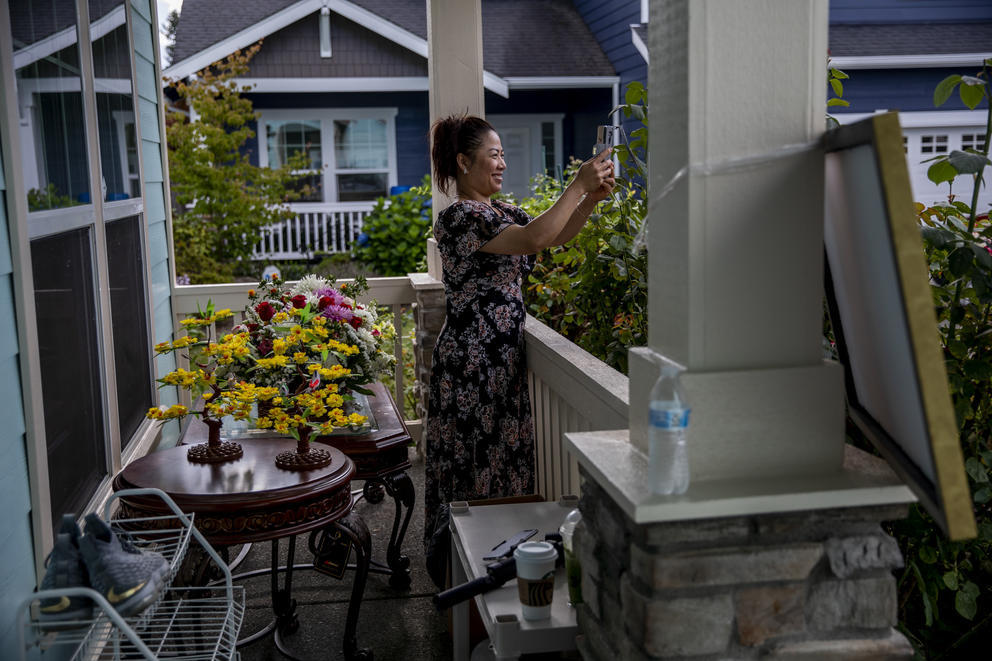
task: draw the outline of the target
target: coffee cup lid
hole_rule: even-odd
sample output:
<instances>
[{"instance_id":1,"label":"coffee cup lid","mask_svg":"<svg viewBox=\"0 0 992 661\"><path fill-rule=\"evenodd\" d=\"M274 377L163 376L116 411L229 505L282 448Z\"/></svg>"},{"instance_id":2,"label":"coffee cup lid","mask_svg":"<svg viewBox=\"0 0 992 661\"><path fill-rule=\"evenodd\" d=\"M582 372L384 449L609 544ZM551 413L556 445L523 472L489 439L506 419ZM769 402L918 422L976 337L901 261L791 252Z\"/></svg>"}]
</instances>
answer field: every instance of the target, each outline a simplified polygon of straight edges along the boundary
<instances>
[{"instance_id":1,"label":"coffee cup lid","mask_svg":"<svg viewBox=\"0 0 992 661\"><path fill-rule=\"evenodd\" d=\"M557 553L554 547L551 543L542 541L524 542L517 546L514 552L514 556L519 560L532 561L536 561L553 560L557 558Z\"/></svg>"}]
</instances>

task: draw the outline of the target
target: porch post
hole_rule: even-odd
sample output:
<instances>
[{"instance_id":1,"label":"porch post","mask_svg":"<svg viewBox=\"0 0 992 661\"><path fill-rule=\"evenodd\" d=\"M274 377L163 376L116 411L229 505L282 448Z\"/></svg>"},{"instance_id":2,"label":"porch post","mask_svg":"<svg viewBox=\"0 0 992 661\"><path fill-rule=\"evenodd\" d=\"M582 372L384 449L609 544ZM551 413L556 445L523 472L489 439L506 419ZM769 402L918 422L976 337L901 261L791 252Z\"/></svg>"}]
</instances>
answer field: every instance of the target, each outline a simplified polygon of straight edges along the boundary
<instances>
[{"instance_id":1,"label":"porch post","mask_svg":"<svg viewBox=\"0 0 992 661\"><path fill-rule=\"evenodd\" d=\"M566 433L565 447L580 465L582 520L573 539L582 567L582 604L576 609L584 660L704 658L739 659L909 659L914 651L897 630L897 589L892 570L902 564L899 548L879 523L904 517L913 495L882 461L844 444L843 370L822 360L824 154L815 143L826 125L827 0L652 0L649 24L649 347L631 350L629 364L629 430ZM685 368L683 379L692 409L688 440L691 479L688 492L675 498L652 495L649 483L646 436L649 391L659 372L658 362L673 362Z\"/></svg>"},{"instance_id":2,"label":"porch post","mask_svg":"<svg viewBox=\"0 0 992 661\"><path fill-rule=\"evenodd\" d=\"M482 55L481 0L427 0L428 38L429 110L431 124L441 117L461 113L484 116L483 60ZM440 265L433 241L428 241L428 271L436 280L441 278ZM432 189L433 211L435 220L438 212L450 204L451 199L441 193L434 182Z\"/></svg>"},{"instance_id":3,"label":"porch post","mask_svg":"<svg viewBox=\"0 0 992 661\"><path fill-rule=\"evenodd\" d=\"M827 0L748 2L652 2L649 27L650 189L649 212L649 348L632 352L630 359L630 425L632 442L645 453L648 393L659 372L657 358L685 366L683 379L693 408L690 455L692 481L754 479L839 470L843 459L843 371L822 362L823 153L812 144L825 129L827 30ZM659 196L682 168L689 168L664 198Z\"/></svg>"}]
</instances>

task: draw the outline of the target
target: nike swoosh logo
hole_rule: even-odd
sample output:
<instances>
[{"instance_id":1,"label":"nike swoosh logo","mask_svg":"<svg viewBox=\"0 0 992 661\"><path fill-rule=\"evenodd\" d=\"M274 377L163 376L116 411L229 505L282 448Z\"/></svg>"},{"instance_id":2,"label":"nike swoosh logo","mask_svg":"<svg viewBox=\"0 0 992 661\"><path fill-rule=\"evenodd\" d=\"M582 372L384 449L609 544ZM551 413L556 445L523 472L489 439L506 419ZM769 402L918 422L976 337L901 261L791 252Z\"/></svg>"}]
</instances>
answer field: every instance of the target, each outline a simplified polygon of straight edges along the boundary
<instances>
[{"instance_id":1,"label":"nike swoosh logo","mask_svg":"<svg viewBox=\"0 0 992 661\"><path fill-rule=\"evenodd\" d=\"M111 587L108 591L106 597L111 604L115 604L120 602L129 598L139 591L147 582L147 580L119 594L116 593L114 587Z\"/></svg>"},{"instance_id":2,"label":"nike swoosh logo","mask_svg":"<svg viewBox=\"0 0 992 661\"><path fill-rule=\"evenodd\" d=\"M59 613L67 609L70 605L70 601L69 597L63 595L58 603L47 606L44 606L40 609L42 613L50 614Z\"/></svg>"}]
</instances>

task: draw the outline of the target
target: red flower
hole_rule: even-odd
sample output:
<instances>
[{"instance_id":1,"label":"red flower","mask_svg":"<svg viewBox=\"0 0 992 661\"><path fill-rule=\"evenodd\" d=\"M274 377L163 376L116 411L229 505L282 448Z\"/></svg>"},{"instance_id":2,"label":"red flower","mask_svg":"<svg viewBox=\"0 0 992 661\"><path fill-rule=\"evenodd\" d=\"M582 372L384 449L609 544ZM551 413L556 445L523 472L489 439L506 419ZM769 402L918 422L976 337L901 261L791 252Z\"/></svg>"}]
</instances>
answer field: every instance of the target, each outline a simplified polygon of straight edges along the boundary
<instances>
[{"instance_id":1,"label":"red flower","mask_svg":"<svg viewBox=\"0 0 992 661\"><path fill-rule=\"evenodd\" d=\"M301 309L305 307L306 303L306 296L302 294L295 295L291 299L294 308Z\"/></svg>"},{"instance_id":2,"label":"red flower","mask_svg":"<svg viewBox=\"0 0 992 661\"><path fill-rule=\"evenodd\" d=\"M259 317L264 322L268 322L275 315L275 311L272 305L267 301L263 301L256 306L255 310Z\"/></svg>"},{"instance_id":3,"label":"red flower","mask_svg":"<svg viewBox=\"0 0 992 661\"><path fill-rule=\"evenodd\" d=\"M362 318L357 316L353 316L348 322L351 326L357 330L362 324Z\"/></svg>"},{"instance_id":4,"label":"red flower","mask_svg":"<svg viewBox=\"0 0 992 661\"><path fill-rule=\"evenodd\" d=\"M321 296L318 301L318 308L321 312L328 307L334 301L328 296Z\"/></svg>"}]
</instances>

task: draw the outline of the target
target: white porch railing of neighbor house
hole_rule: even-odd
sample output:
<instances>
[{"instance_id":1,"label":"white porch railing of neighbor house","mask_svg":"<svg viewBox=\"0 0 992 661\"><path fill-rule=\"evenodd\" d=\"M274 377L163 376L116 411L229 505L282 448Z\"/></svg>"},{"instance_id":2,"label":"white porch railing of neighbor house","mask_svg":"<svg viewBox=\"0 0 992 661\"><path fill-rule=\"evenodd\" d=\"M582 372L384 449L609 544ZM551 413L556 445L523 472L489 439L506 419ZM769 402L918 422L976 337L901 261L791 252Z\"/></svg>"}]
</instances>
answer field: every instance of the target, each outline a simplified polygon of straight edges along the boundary
<instances>
[{"instance_id":1,"label":"white porch railing of neighbor house","mask_svg":"<svg viewBox=\"0 0 992 661\"><path fill-rule=\"evenodd\" d=\"M528 316L525 335L537 457L537 490L546 500L553 501L566 494L579 495L578 465L564 446L564 433L628 428L628 377L593 356L533 317Z\"/></svg>"},{"instance_id":2,"label":"white porch railing of neighbor house","mask_svg":"<svg viewBox=\"0 0 992 661\"><path fill-rule=\"evenodd\" d=\"M374 202L353 202L349 203L300 203L288 205L295 215L286 221L266 227L263 231L263 238L255 247L253 260L281 260L309 258L318 253L340 253L349 251L353 243L361 232L364 220L373 208Z\"/></svg>"},{"instance_id":3,"label":"white porch railing of neighbor house","mask_svg":"<svg viewBox=\"0 0 992 661\"><path fill-rule=\"evenodd\" d=\"M172 298L174 332L178 338L185 334L179 321L197 312L198 306L202 309L211 301L217 309L229 308L235 316L222 321L215 330L222 334L243 320L242 313L248 302L248 291L258 285L250 283L224 283L220 284L175 286ZM403 332L403 310L410 307L416 298L408 276L372 278L368 280L369 288L361 303L374 299L380 307L388 308L392 313L395 331L393 352L396 359L394 400L401 411L404 399L404 386L402 344ZM412 438L419 441L421 424L419 420L406 420ZM339 279L336 284L349 282L345 279Z\"/></svg>"}]
</instances>

